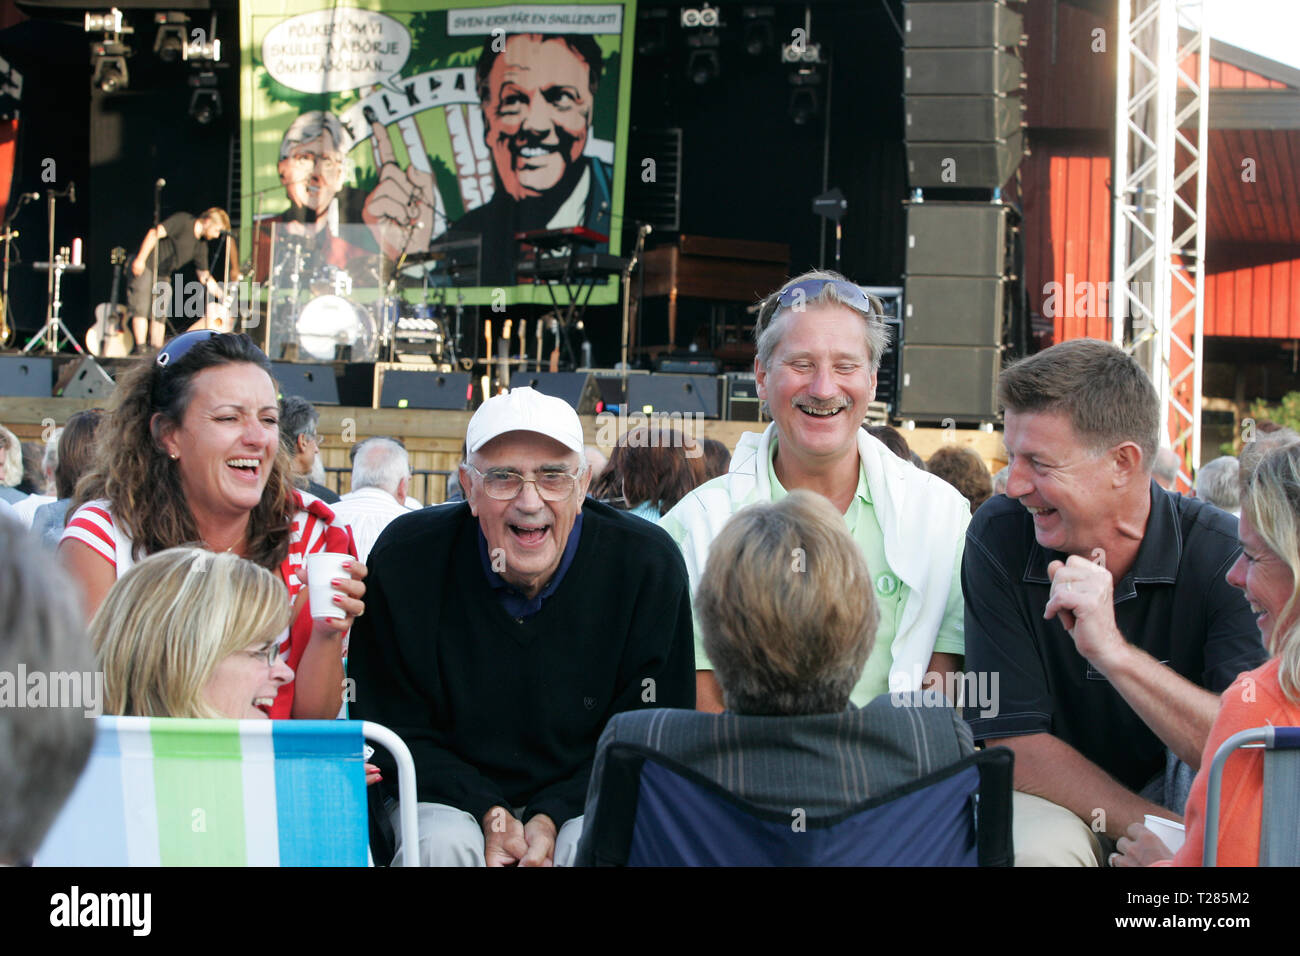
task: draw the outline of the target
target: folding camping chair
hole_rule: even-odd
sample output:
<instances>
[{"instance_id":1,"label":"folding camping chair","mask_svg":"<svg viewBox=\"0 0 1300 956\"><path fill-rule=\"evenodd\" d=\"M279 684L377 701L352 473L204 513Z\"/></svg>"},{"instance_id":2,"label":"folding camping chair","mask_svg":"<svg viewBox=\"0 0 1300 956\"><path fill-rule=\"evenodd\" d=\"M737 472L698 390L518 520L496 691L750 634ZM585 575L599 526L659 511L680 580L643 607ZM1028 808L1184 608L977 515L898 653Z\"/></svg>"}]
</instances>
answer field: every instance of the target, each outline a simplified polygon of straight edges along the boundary
<instances>
[{"instance_id":1,"label":"folding camping chair","mask_svg":"<svg viewBox=\"0 0 1300 956\"><path fill-rule=\"evenodd\" d=\"M214 865L241 866L366 866L368 862L367 798L363 766L363 739L369 739L389 750L397 762L402 834L418 845L415 769L409 750L397 735L381 725L361 721L257 720L207 720L100 716L90 761L34 860L39 865L103 866Z\"/></svg>"},{"instance_id":2,"label":"folding camping chair","mask_svg":"<svg viewBox=\"0 0 1300 956\"><path fill-rule=\"evenodd\" d=\"M579 859L597 866L761 866L765 865L916 866L1012 866L1011 827L1012 751L1001 747L984 750L933 773L829 817L803 818L797 808L777 811L740 799L704 776L646 747L616 742L608 750L596 804L588 820Z\"/></svg>"},{"instance_id":3,"label":"folding camping chair","mask_svg":"<svg viewBox=\"0 0 1300 956\"><path fill-rule=\"evenodd\" d=\"M1222 772L1227 759L1240 747L1265 749L1259 866L1300 866L1300 727L1280 727L1266 726L1241 731L1229 737L1217 750L1211 764L1207 792L1203 866L1212 868L1217 862Z\"/></svg>"}]
</instances>

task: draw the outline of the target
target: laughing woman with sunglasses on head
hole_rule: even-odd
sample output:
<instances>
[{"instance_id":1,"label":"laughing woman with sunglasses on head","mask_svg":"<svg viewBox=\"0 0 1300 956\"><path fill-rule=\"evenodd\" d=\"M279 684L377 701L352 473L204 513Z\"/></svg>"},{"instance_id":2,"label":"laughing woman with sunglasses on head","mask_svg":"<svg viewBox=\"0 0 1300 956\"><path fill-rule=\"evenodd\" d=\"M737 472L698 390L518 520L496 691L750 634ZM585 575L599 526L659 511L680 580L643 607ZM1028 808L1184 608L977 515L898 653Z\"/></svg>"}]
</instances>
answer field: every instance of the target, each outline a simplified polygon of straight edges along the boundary
<instances>
[{"instance_id":1,"label":"laughing woman with sunglasses on head","mask_svg":"<svg viewBox=\"0 0 1300 956\"><path fill-rule=\"evenodd\" d=\"M330 719L338 713L343 676L341 640L363 609L365 566L353 560L349 578L339 579L336 601L347 615L340 619L313 619L308 608L305 569L306 555L320 551L355 554L348 531L323 502L292 487L287 457L279 441L277 392L268 359L247 337L204 330L177 336L153 360L140 363L119 378L109 419L101 430L98 461L78 485L73 514L59 547L63 562L80 585L86 617L93 616L112 585L140 559L165 549L201 541L210 552L231 552L277 574L287 589L293 624L279 651L298 679L280 687L269 716Z\"/></svg>"}]
</instances>

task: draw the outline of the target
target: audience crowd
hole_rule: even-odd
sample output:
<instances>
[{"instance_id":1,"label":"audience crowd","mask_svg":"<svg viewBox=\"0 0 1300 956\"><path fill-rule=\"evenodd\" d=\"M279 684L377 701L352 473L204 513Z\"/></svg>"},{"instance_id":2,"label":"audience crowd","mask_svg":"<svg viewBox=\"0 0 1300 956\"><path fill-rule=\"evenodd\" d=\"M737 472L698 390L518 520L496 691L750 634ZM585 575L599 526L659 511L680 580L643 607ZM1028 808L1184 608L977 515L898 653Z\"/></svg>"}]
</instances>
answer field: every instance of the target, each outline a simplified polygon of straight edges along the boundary
<instances>
[{"instance_id":1,"label":"audience crowd","mask_svg":"<svg viewBox=\"0 0 1300 956\"><path fill-rule=\"evenodd\" d=\"M1068 340L1004 368L999 381L1007 465L995 474L969 445L945 442L924 463L895 428L863 425L889 335L878 301L839 274L814 270L766 296L756 316L756 381L769 424L734 447L652 423L627 430L605 463L571 405L523 387L487 399L471 417L449 500L426 508L410 497L412 461L400 439L374 435L353 446L350 491L340 496L323 487L318 412L303 398L278 396L270 362L245 334L187 331L119 375L110 408L75 413L37 445L0 429L0 673L95 671L103 676L105 715L276 720L345 717L382 723L402 738L415 760L419 846L402 845L396 764L382 749L367 766L374 861L431 865L562 866L600 861L605 792L622 772L613 749L649 752L762 813L830 821L996 746L1015 754L1011 820L1016 865L1199 865L1206 838L1208 764L1221 743L1243 728L1300 725L1300 434L1267 428L1241 453L1201 465L1188 494L1172 490L1185 463L1161 445L1157 393L1132 357L1101 340ZM0 864L30 862L86 762L95 726L78 709L5 707L0 699ZM1263 755L1250 750L1227 761L1217 836L1222 864L1254 865L1261 850ZM1175 854L1148 823L1151 815L1185 826L1187 840Z\"/></svg>"}]
</instances>

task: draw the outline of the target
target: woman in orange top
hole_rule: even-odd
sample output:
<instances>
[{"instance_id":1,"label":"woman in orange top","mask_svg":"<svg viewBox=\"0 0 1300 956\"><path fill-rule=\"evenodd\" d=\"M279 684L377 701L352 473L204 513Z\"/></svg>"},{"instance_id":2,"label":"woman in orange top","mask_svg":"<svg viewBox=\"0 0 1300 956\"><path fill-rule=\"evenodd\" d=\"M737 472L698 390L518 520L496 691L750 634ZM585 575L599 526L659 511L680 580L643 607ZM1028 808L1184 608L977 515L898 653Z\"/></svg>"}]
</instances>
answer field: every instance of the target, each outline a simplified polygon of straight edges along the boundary
<instances>
[{"instance_id":1,"label":"woman in orange top","mask_svg":"<svg viewBox=\"0 0 1300 956\"><path fill-rule=\"evenodd\" d=\"M1243 551L1226 576L1229 583L1241 589L1258 615L1257 624L1271 657L1263 667L1244 673L1221 695L1221 709L1207 741L1186 809L1186 842L1174 856L1153 832L1137 823L1119 841L1111 863L1118 866L1160 865L1199 866L1203 857L1208 772L1218 747L1233 733L1254 727L1300 725L1300 458L1300 442L1293 435L1242 455L1242 507L1238 530ZM1235 751L1225 762L1221 785L1218 865L1224 866L1253 866L1258 864L1263 792L1263 752L1255 748Z\"/></svg>"}]
</instances>

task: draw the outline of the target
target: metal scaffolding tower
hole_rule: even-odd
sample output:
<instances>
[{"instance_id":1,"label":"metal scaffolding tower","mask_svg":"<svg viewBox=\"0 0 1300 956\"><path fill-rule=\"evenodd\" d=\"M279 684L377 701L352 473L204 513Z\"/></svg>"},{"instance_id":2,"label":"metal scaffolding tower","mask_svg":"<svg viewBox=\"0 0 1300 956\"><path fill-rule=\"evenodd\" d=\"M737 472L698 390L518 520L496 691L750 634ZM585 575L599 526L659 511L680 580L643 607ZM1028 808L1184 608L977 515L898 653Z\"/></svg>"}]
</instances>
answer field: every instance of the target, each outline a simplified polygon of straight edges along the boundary
<instances>
[{"instance_id":1,"label":"metal scaffolding tower","mask_svg":"<svg viewBox=\"0 0 1300 956\"><path fill-rule=\"evenodd\" d=\"M1169 441L1181 460L1179 488L1190 487L1190 472L1199 466L1203 343L1205 227L1208 111L1209 42L1204 27L1202 0L1118 0L1118 41L1112 235L1112 341L1134 354L1148 371L1161 401L1161 442Z\"/></svg>"}]
</instances>

